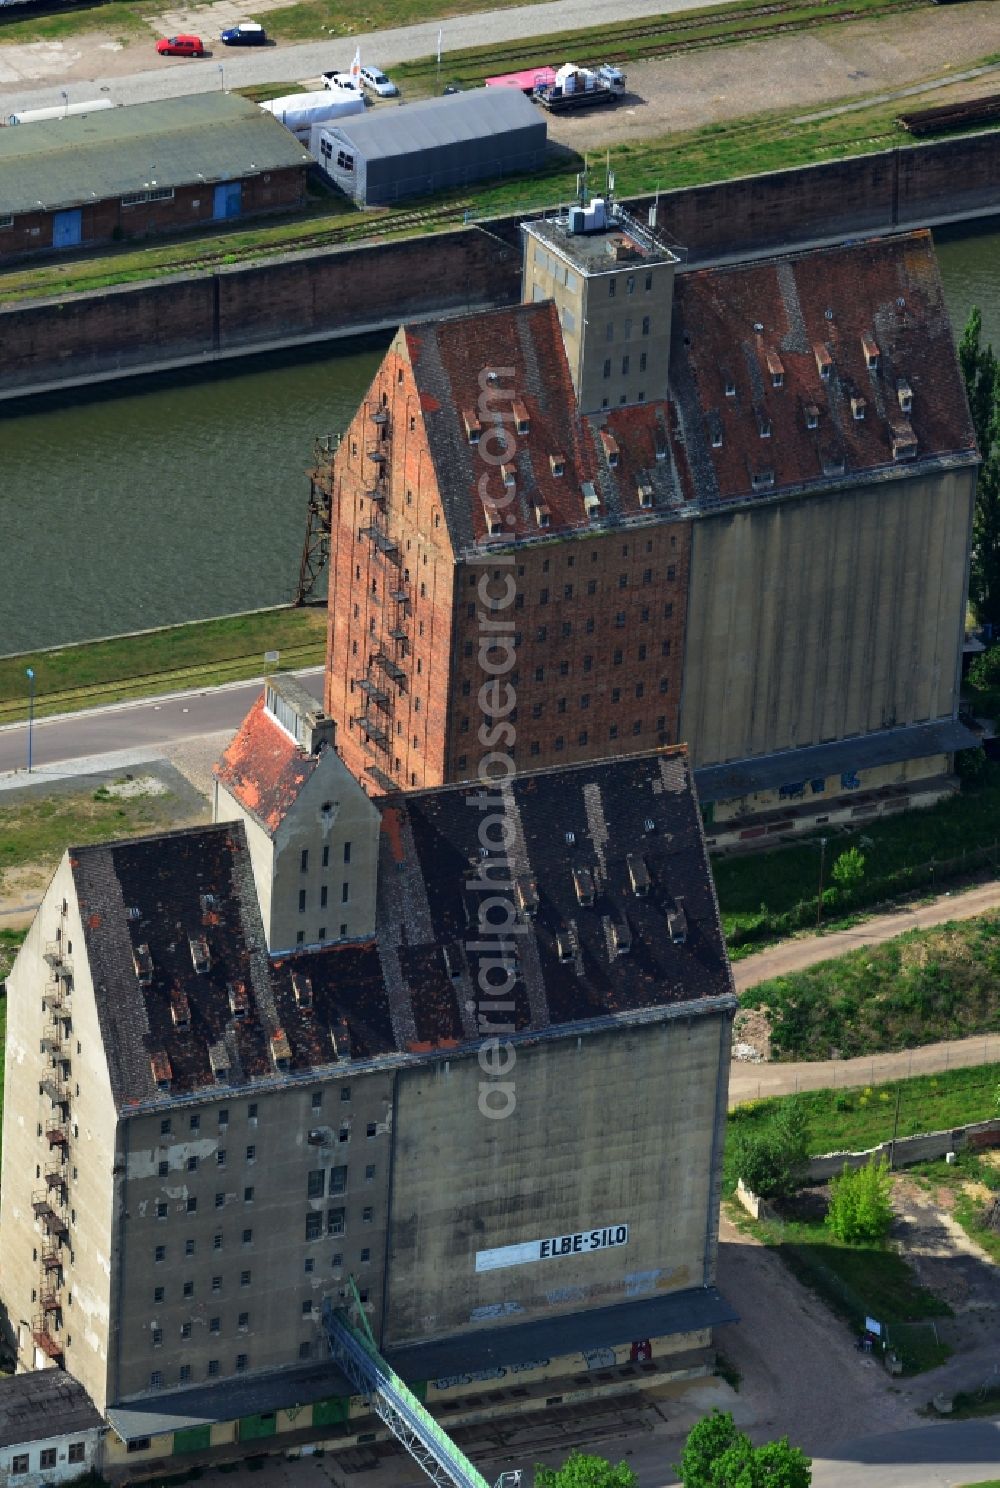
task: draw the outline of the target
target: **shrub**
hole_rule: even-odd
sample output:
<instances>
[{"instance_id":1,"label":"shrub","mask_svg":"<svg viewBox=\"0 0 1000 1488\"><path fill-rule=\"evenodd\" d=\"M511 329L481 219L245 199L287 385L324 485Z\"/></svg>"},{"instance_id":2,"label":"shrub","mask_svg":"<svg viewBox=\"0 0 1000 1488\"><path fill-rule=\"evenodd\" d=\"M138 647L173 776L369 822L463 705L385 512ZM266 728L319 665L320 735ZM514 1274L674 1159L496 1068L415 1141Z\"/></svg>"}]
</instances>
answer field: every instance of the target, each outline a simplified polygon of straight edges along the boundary
<instances>
[{"instance_id":1,"label":"shrub","mask_svg":"<svg viewBox=\"0 0 1000 1488\"><path fill-rule=\"evenodd\" d=\"M740 1130L735 1139L734 1172L749 1190L765 1199L790 1196L800 1186L808 1167L809 1157L808 1133L804 1109L796 1101L782 1106L760 1130Z\"/></svg>"},{"instance_id":2,"label":"shrub","mask_svg":"<svg viewBox=\"0 0 1000 1488\"><path fill-rule=\"evenodd\" d=\"M832 1180L827 1222L834 1235L845 1244L876 1242L884 1239L892 1224L891 1175L885 1157L877 1161L851 1171L846 1165L841 1176Z\"/></svg>"},{"instance_id":3,"label":"shrub","mask_svg":"<svg viewBox=\"0 0 1000 1488\"><path fill-rule=\"evenodd\" d=\"M860 885L864 877L865 865L865 857L858 847L850 847L837 857L831 872L832 879L841 889L849 891Z\"/></svg>"}]
</instances>

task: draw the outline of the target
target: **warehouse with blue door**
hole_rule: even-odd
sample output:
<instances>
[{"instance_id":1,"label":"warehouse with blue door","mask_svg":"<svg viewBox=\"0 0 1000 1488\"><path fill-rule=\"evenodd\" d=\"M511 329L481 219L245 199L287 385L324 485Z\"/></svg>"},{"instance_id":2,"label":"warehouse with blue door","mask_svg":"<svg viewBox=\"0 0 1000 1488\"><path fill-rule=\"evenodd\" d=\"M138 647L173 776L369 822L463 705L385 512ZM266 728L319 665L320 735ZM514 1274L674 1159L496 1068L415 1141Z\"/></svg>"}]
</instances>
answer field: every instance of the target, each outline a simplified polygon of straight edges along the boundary
<instances>
[{"instance_id":1,"label":"warehouse with blue door","mask_svg":"<svg viewBox=\"0 0 1000 1488\"><path fill-rule=\"evenodd\" d=\"M538 169L545 161L547 124L537 108L516 89L480 89L422 102L375 109L361 116L314 126L311 142L312 152L327 177L360 206L375 206L467 185L473 181L493 179Z\"/></svg>"},{"instance_id":2,"label":"warehouse with blue door","mask_svg":"<svg viewBox=\"0 0 1000 1488\"><path fill-rule=\"evenodd\" d=\"M300 209L305 202L306 173L312 161L302 145L274 118L244 98L221 92L86 113L0 129L0 264L37 254L206 226L212 222Z\"/></svg>"}]
</instances>

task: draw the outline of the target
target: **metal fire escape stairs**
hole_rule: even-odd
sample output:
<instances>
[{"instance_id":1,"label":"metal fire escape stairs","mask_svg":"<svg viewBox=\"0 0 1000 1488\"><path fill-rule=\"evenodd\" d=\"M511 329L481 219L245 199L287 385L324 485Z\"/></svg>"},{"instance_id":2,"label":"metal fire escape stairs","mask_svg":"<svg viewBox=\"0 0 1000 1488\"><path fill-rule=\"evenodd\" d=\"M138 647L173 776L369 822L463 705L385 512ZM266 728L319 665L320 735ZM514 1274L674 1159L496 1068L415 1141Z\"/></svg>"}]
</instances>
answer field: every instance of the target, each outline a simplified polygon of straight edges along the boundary
<instances>
[{"instance_id":1,"label":"metal fire escape stairs","mask_svg":"<svg viewBox=\"0 0 1000 1488\"><path fill-rule=\"evenodd\" d=\"M47 1104L40 1124L48 1153L44 1166L45 1186L32 1192L32 1211L42 1231L42 1243L37 1247L39 1270L35 1312L32 1318L32 1338L36 1348L57 1364L63 1359L63 1345L59 1336L62 1325L63 1250L69 1243L69 1164L71 1064L70 1049L72 966L64 946L64 928L60 927L55 940L45 945L44 956L52 977L44 986L41 999L43 1023L40 1047L49 1060L39 1083L39 1095Z\"/></svg>"},{"instance_id":2,"label":"metal fire escape stairs","mask_svg":"<svg viewBox=\"0 0 1000 1488\"><path fill-rule=\"evenodd\" d=\"M389 516L391 482L392 432L389 411L384 405L369 405L365 414L375 428L372 438L366 442L365 459L374 469L366 479L364 496L368 504L368 522L357 535L371 544L373 562L368 571L375 574L379 624L369 635L365 673L352 679L352 688L363 696L362 711L350 721L362 731L364 748L371 758L366 771L381 789L388 792L399 788L391 773L392 735L396 698L406 690L407 672L400 662L406 658L410 642L408 619L411 608L408 571L403 568L399 546L391 534Z\"/></svg>"},{"instance_id":3,"label":"metal fire escape stairs","mask_svg":"<svg viewBox=\"0 0 1000 1488\"><path fill-rule=\"evenodd\" d=\"M339 435L318 437L314 443L314 466L310 474L310 492L307 510L307 524L294 605L300 606L310 603L322 603L323 596L316 593L320 578L328 563L332 520L333 478L333 458L342 440Z\"/></svg>"},{"instance_id":4,"label":"metal fire escape stairs","mask_svg":"<svg viewBox=\"0 0 1000 1488\"><path fill-rule=\"evenodd\" d=\"M438 1488L491 1488L486 1478L481 1474L382 1357L376 1345L353 1277L349 1276L349 1306L335 1309L329 1298L324 1301L323 1321L332 1356L353 1386ZM504 1473L495 1488L516 1488L521 1473Z\"/></svg>"}]
</instances>

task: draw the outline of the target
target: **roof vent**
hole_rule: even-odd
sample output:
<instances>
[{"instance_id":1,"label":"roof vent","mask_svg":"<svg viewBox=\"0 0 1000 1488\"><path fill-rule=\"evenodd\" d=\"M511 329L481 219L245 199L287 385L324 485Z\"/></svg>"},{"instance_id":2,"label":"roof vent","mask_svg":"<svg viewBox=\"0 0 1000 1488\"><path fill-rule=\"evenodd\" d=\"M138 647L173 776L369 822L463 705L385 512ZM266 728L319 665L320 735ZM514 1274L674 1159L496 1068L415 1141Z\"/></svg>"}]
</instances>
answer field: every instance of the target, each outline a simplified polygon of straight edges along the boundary
<instances>
[{"instance_id":1,"label":"roof vent","mask_svg":"<svg viewBox=\"0 0 1000 1488\"><path fill-rule=\"evenodd\" d=\"M820 450L820 458L823 474L827 476L841 476L845 473L846 463L843 450L828 446Z\"/></svg>"},{"instance_id":2,"label":"roof vent","mask_svg":"<svg viewBox=\"0 0 1000 1488\"><path fill-rule=\"evenodd\" d=\"M291 1049L287 1035L282 1028L278 1028L272 1034L269 1041L272 1060L276 1070L283 1072L289 1069L291 1061Z\"/></svg>"},{"instance_id":3,"label":"roof vent","mask_svg":"<svg viewBox=\"0 0 1000 1488\"><path fill-rule=\"evenodd\" d=\"M595 899L595 887L591 871L585 867L575 867L572 871L573 881L577 899L580 905L584 907L592 907Z\"/></svg>"},{"instance_id":4,"label":"roof vent","mask_svg":"<svg viewBox=\"0 0 1000 1488\"><path fill-rule=\"evenodd\" d=\"M656 829L656 824L654 819L648 816L644 821L644 830L647 835L655 833Z\"/></svg>"},{"instance_id":5,"label":"roof vent","mask_svg":"<svg viewBox=\"0 0 1000 1488\"><path fill-rule=\"evenodd\" d=\"M715 449L721 448L723 444L723 427L720 415L717 410L711 410L707 416L707 425L710 439L711 447Z\"/></svg>"},{"instance_id":6,"label":"roof vent","mask_svg":"<svg viewBox=\"0 0 1000 1488\"><path fill-rule=\"evenodd\" d=\"M905 378L897 378L896 387L897 396L900 408L903 413L909 414L912 409L913 393L910 385Z\"/></svg>"},{"instance_id":7,"label":"roof vent","mask_svg":"<svg viewBox=\"0 0 1000 1488\"><path fill-rule=\"evenodd\" d=\"M908 421L901 420L892 425L892 444L893 458L898 461L914 458L917 452L917 441L912 427Z\"/></svg>"},{"instance_id":8,"label":"roof vent","mask_svg":"<svg viewBox=\"0 0 1000 1488\"><path fill-rule=\"evenodd\" d=\"M497 536L503 533L503 521L495 504L490 501L484 501L483 506L488 536Z\"/></svg>"},{"instance_id":9,"label":"roof vent","mask_svg":"<svg viewBox=\"0 0 1000 1488\"><path fill-rule=\"evenodd\" d=\"M209 971L211 963L207 939L203 936L189 936L189 945L195 973L203 974Z\"/></svg>"},{"instance_id":10,"label":"roof vent","mask_svg":"<svg viewBox=\"0 0 1000 1488\"><path fill-rule=\"evenodd\" d=\"M151 1053L150 1058L150 1066L153 1080L158 1090L165 1091L170 1090L172 1079L172 1068L170 1060L165 1050L158 1050Z\"/></svg>"},{"instance_id":11,"label":"roof vent","mask_svg":"<svg viewBox=\"0 0 1000 1488\"><path fill-rule=\"evenodd\" d=\"M245 983L241 981L227 984L228 997L231 1013L236 1019L242 1021L247 1017L249 1004Z\"/></svg>"},{"instance_id":12,"label":"roof vent","mask_svg":"<svg viewBox=\"0 0 1000 1488\"><path fill-rule=\"evenodd\" d=\"M643 897L648 893L651 882L650 876L643 856L639 854L628 854L626 860L629 876L633 892L639 897Z\"/></svg>"},{"instance_id":13,"label":"roof vent","mask_svg":"<svg viewBox=\"0 0 1000 1488\"><path fill-rule=\"evenodd\" d=\"M139 907L133 905L126 908L126 918L131 922L137 922L141 917L141 911Z\"/></svg>"},{"instance_id":14,"label":"roof vent","mask_svg":"<svg viewBox=\"0 0 1000 1488\"><path fill-rule=\"evenodd\" d=\"M613 434L604 428L601 432L601 441L610 467L615 468L619 465L620 453L619 446Z\"/></svg>"},{"instance_id":15,"label":"roof vent","mask_svg":"<svg viewBox=\"0 0 1000 1488\"><path fill-rule=\"evenodd\" d=\"M179 990L174 990L171 995L171 1015L174 1028L186 1032L190 1027L190 1006L189 1001L185 993Z\"/></svg>"},{"instance_id":16,"label":"roof vent","mask_svg":"<svg viewBox=\"0 0 1000 1488\"><path fill-rule=\"evenodd\" d=\"M583 500L586 517L592 519L599 515L601 503L600 498L592 482L583 482L582 487Z\"/></svg>"},{"instance_id":17,"label":"roof vent","mask_svg":"<svg viewBox=\"0 0 1000 1488\"><path fill-rule=\"evenodd\" d=\"M516 398L511 406L515 421L516 434L524 436L530 432L530 419L527 408L523 401Z\"/></svg>"},{"instance_id":18,"label":"roof vent","mask_svg":"<svg viewBox=\"0 0 1000 1488\"><path fill-rule=\"evenodd\" d=\"M539 905L537 882L532 876L522 875L517 878L515 885L515 895L519 910L532 919L537 913Z\"/></svg>"},{"instance_id":19,"label":"roof vent","mask_svg":"<svg viewBox=\"0 0 1000 1488\"><path fill-rule=\"evenodd\" d=\"M737 390L735 376L730 370L723 368L722 372L725 396L729 398L735 398Z\"/></svg>"},{"instance_id":20,"label":"roof vent","mask_svg":"<svg viewBox=\"0 0 1000 1488\"><path fill-rule=\"evenodd\" d=\"M229 1061L225 1046L222 1042L218 1041L210 1045L208 1052L211 1071L216 1082L221 1083L227 1081L229 1074Z\"/></svg>"},{"instance_id":21,"label":"roof vent","mask_svg":"<svg viewBox=\"0 0 1000 1488\"><path fill-rule=\"evenodd\" d=\"M148 944L143 943L133 948L133 959L137 978L140 986L147 987L152 984L153 970L153 964Z\"/></svg>"},{"instance_id":22,"label":"roof vent","mask_svg":"<svg viewBox=\"0 0 1000 1488\"><path fill-rule=\"evenodd\" d=\"M756 416L758 425L759 435L761 439L767 439L771 437L771 422L769 417L763 410L757 409Z\"/></svg>"},{"instance_id":23,"label":"roof vent","mask_svg":"<svg viewBox=\"0 0 1000 1488\"><path fill-rule=\"evenodd\" d=\"M571 846L575 844L576 840L575 832L571 831L565 831L565 842L567 846Z\"/></svg>"},{"instance_id":24,"label":"roof vent","mask_svg":"<svg viewBox=\"0 0 1000 1488\"><path fill-rule=\"evenodd\" d=\"M878 370L879 362L879 349L877 345L871 337L866 335L862 337L862 347L867 367L870 372L874 372Z\"/></svg>"},{"instance_id":25,"label":"roof vent","mask_svg":"<svg viewBox=\"0 0 1000 1488\"><path fill-rule=\"evenodd\" d=\"M212 893L202 893L199 897L202 913L206 913L218 907L218 897Z\"/></svg>"},{"instance_id":26,"label":"roof vent","mask_svg":"<svg viewBox=\"0 0 1000 1488\"><path fill-rule=\"evenodd\" d=\"M667 919L668 931L672 944L677 945L685 945L688 935L688 923L683 898L677 897L674 910L668 913Z\"/></svg>"},{"instance_id":27,"label":"roof vent","mask_svg":"<svg viewBox=\"0 0 1000 1488\"><path fill-rule=\"evenodd\" d=\"M540 502L535 504L535 513L537 526L542 529L550 527L550 510L546 504Z\"/></svg>"},{"instance_id":28,"label":"roof vent","mask_svg":"<svg viewBox=\"0 0 1000 1488\"><path fill-rule=\"evenodd\" d=\"M632 941L631 932L627 921L618 922L614 921L611 926L611 935L614 954L620 956L628 953L631 949Z\"/></svg>"},{"instance_id":29,"label":"roof vent","mask_svg":"<svg viewBox=\"0 0 1000 1488\"><path fill-rule=\"evenodd\" d=\"M772 387L777 388L782 388L784 380L784 371L783 364L776 351L768 350L766 354L766 361L771 377Z\"/></svg>"},{"instance_id":30,"label":"roof vent","mask_svg":"<svg viewBox=\"0 0 1000 1488\"><path fill-rule=\"evenodd\" d=\"M471 409L466 409L461 413L469 445L477 445L480 440L482 429L479 419L475 411Z\"/></svg>"},{"instance_id":31,"label":"roof vent","mask_svg":"<svg viewBox=\"0 0 1000 1488\"><path fill-rule=\"evenodd\" d=\"M657 461L667 459L667 438L662 429L658 429L653 437L656 442L656 455Z\"/></svg>"},{"instance_id":32,"label":"roof vent","mask_svg":"<svg viewBox=\"0 0 1000 1488\"><path fill-rule=\"evenodd\" d=\"M773 468L763 468L752 472L751 479L752 488L754 492L759 492L772 489L775 483L775 474Z\"/></svg>"},{"instance_id":33,"label":"roof vent","mask_svg":"<svg viewBox=\"0 0 1000 1488\"><path fill-rule=\"evenodd\" d=\"M830 354L824 344L816 343L813 347L814 356L820 378L825 381L831 377L833 363Z\"/></svg>"},{"instance_id":34,"label":"roof vent","mask_svg":"<svg viewBox=\"0 0 1000 1488\"><path fill-rule=\"evenodd\" d=\"M834 318L834 313L832 308L827 308L824 313L826 321L832 321Z\"/></svg>"},{"instance_id":35,"label":"roof vent","mask_svg":"<svg viewBox=\"0 0 1000 1488\"><path fill-rule=\"evenodd\" d=\"M301 1010L311 1010L313 1006L313 991L311 979L299 971L293 971L291 979L296 1003Z\"/></svg>"}]
</instances>

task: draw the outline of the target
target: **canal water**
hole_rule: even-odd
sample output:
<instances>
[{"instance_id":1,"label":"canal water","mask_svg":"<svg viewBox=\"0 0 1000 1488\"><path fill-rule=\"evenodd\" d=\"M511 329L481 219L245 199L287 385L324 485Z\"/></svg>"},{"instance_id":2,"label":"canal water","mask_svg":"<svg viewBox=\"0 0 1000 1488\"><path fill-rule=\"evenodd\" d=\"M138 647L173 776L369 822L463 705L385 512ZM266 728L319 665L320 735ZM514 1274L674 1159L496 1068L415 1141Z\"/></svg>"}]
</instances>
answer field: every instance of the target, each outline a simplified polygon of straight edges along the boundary
<instances>
[{"instance_id":1,"label":"canal water","mask_svg":"<svg viewBox=\"0 0 1000 1488\"><path fill-rule=\"evenodd\" d=\"M376 371L387 337L231 363L210 371L164 375L33 400L31 406L0 403L0 654L279 603L292 598L302 544L308 487L305 475L315 437L344 428ZM973 303L983 311L985 337L1000 349L1000 219L977 230L949 229L935 233L950 316L958 336Z\"/></svg>"}]
</instances>

